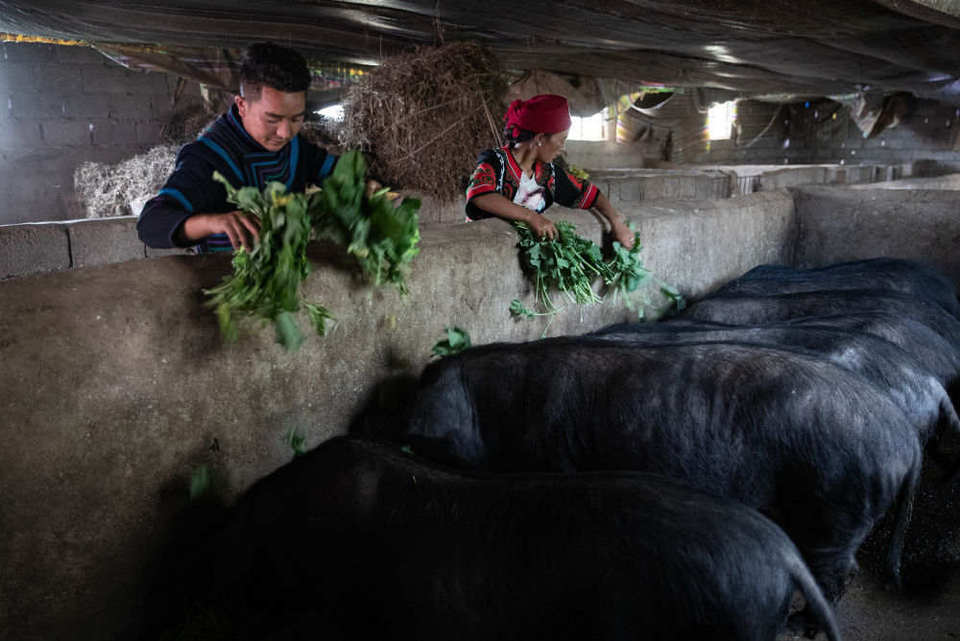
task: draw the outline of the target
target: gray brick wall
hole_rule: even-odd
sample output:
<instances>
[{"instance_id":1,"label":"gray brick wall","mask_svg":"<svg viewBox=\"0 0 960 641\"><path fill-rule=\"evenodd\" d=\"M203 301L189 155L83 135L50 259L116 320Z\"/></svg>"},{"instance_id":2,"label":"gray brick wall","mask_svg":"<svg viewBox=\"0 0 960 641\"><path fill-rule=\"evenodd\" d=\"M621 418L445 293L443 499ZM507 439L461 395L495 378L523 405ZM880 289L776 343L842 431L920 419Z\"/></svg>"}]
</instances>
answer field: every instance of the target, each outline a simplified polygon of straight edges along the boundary
<instances>
[{"instance_id":1,"label":"gray brick wall","mask_svg":"<svg viewBox=\"0 0 960 641\"><path fill-rule=\"evenodd\" d=\"M156 72L144 73L127 70L90 48L21 43L0 44L0 225L28 222L65 220L85 216L74 195L73 172L82 161L114 163L146 150L160 142L160 133L172 110L172 93L176 83L176 76ZM196 84L189 88L196 94Z\"/></svg>"}]
</instances>

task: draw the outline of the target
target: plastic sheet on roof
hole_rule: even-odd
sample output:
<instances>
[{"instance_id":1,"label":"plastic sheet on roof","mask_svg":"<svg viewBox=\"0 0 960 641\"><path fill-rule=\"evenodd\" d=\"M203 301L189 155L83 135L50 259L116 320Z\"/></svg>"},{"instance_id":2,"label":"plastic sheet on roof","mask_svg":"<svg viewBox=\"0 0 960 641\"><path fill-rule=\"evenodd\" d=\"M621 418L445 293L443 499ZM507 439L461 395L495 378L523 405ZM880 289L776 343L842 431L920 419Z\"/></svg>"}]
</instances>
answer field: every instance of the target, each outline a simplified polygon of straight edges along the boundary
<instances>
[{"instance_id":1,"label":"plastic sheet on roof","mask_svg":"<svg viewBox=\"0 0 960 641\"><path fill-rule=\"evenodd\" d=\"M238 49L194 48L181 46L165 47L153 45L106 43L94 43L94 47L104 55L127 68L174 73L199 82L206 86L234 93L239 89L239 69L243 51ZM317 108L338 100L342 92L365 73L364 69L342 63L310 60L309 64L312 72L310 103Z\"/></svg>"},{"instance_id":2,"label":"plastic sheet on roof","mask_svg":"<svg viewBox=\"0 0 960 641\"><path fill-rule=\"evenodd\" d=\"M104 43L143 44L236 50L254 40L269 39L293 46L314 57L357 66L368 65L417 45L464 40L480 41L496 53L505 69L540 69L556 73L618 79L635 85L657 83L678 87L713 87L746 94L830 95L872 90L888 93L903 91L922 97L960 103L960 8L944 0L657 0L525 0L522 14L536 19L505 19L516 14L515 0L488 0L482 3L443 0L302 2L219 0L177 0L130 3L119 0L0 0L0 31Z\"/></svg>"}]
</instances>

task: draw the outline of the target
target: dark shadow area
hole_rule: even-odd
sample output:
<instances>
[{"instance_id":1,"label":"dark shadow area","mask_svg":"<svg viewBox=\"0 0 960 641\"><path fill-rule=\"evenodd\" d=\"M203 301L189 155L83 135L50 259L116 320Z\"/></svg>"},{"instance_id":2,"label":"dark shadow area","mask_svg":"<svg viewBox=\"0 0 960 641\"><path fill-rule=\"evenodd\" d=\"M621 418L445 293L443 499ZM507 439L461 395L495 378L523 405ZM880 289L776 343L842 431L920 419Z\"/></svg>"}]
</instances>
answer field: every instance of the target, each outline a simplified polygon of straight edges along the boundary
<instances>
[{"instance_id":1,"label":"dark shadow area","mask_svg":"<svg viewBox=\"0 0 960 641\"><path fill-rule=\"evenodd\" d=\"M901 597L921 601L939 595L960 572L960 483L960 479L950 474L951 470L935 463L929 456L924 467L915 497L912 517L905 541L901 567L902 583ZM876 526L860 548L857 557L862 567L874 577L883 577L886 555L892 532L892 513L888 513Z\"/></svg>"},{"instance_id":2,"label":"dark shadow area","mask_svg":"<svg viewBox=\"0 0 960 641\"><path fill-rule=\"evenodd\" d=\"M410 374L401 374L385 378L375 385L351 420L348 429L348 434L395 442L401 440L418 387L418 378Z\"/></svg>"},{"instance_id":3,"label":"dark shadow area","mask_svg":"<svg viewBox=\"0 0 960 641\"><path fill-rule=\"evenodd\" d=\"M159 552L149 565L144 609L140 628L134 638L162 640L223 639L231 638L231 626L224 612L218 610L214 596L219 592L218 584L224 583L227 577L216 553L221 548L212 542L227 523L230 513L224 495L224 484L221 476L208 465L195 466L192 478L171 480L163 488L159 499L162 524L166 523Z\"/></svg>"}]
</instances>

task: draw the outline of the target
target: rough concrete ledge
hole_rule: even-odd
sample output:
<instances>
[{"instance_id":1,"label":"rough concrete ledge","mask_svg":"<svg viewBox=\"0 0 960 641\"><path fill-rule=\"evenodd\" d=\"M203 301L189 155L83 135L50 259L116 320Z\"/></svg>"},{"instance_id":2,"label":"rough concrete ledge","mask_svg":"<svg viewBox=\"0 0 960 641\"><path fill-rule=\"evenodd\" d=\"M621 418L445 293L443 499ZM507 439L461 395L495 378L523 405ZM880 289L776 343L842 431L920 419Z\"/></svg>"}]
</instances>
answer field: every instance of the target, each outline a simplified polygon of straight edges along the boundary
<instances>
[{"instance_id":1,"label":"rough concrete ledge","mask_svg":"<svg viewBox=\"0 0 960 641\"><path fill-rule=\"evenodd\" d=\"M118 217L9 225L0 225L0 280L67 269L118 263L152 256L177 255L188 253L186 249L157 250L148 248L139 240L136 229L137 216Z\"/></svg>"},{"instance_id":2,"label":"rough concrete ledge","mask_svg":"<svg viewBox=\"0 0 960 641\"><path fill-rule=\"evenodd\" d=\"M838 262L882 256L890 256L927 261L960 284L960 192L955 191L866 189L852 189L848 187L811 187L792 188L795 197L798 231L795 261L799 267L816 267Z\"/></svg>"},{"instance_id":3,"label":"rough concrete ledge","mask_svg":"<svg viewBox=\"0 0 960 641\"><path fill-rule=\"evenodd\" d=\"M591 179L618 208L628 211L647 201L719 199L762 191L774 191L783 187L810 184L848 184L912 176L912 164L851 166L827 165L807 165L786 167L749 165L694 169L601 169L591 173ZM142 258L190 253L185 249L161 250L147 248L138 241L135 228L136 216L58 222L62 227L35 228L29 225L0 226L0 273L0 279L78 267L108 264ZM436 223L460 223L464 221L464 198L460 196L449 203L408 190L402 194L421 199L420 220L425 225ZM64 244L60 229L67 231L68 242Z\"/></svg>"},{"instance_id":4,"label":"rough concrete ledge","mask_svg":"<svg viewBox=\"0 0 960 641\"><path fill-rule=\"evenodd\" d=\"M955 173L942 176L921 178L910 178L898 180L893 180L875 183L867 185L856 185L849 188L854 189L920 190L960 190L960 173Z\"/></svg>"},{"instance_id":5,"label":"rough concrete ledge","mask_svg":"<svg viewBox=\"0 0 960 641\"><path fill-rule=\"evenodd\" d=\"M66 225L70 240L72 267L84 267L117 263L146 257L145 246L139 239L136 229L137 216L76 221Z\"/></svg>"},{"instance_id":6,"label":"rough concrete ledge","mask_svg":"<svg viewBox=\"0 0 960 641\"><path fill-rule=\"evenodd\" d=\"M346 429L355 411L386 382L417 376L447 324L467 328L475 343L538 338L549 320L512 321L507 308L513 297L531 302L531 287L518 267L514 231L499 219L477 223L423 227L421 252L414 262L407 296L362 285L341 259L320 256L305 286L306 298L325 304L339 321L328 337L310 336L297 354L286 354L275 344L270 329L245 331L238 344L223 345L213 313L204 307L200 289L214 284L229 271L229 256L171 256L0 281L0 440L0 485L5 496L0 504L0 640L136 638L138 611L145 601L145 577L173 514L185 505L189 475L200 464L209 465L228 497L289 460L292 453L283 436L298 429L310 447ZM643 235L645 261L658 277L695 296L761 262L787 262L794 227L792 198L785 191L722 201L681 203L626 211ZM607 306L563 310L549 325L549 334L577 334L634 316L622 307ZM552 209L552 217L573 220L582 234L599 241L601 227L590 213Z\"/></svg>"},{"instance_id":7,"label":"rough concrete ledge","mask_svg":"<svg viewBox=\"0 0 960 641\"><path fill-rule=\"evenodd\" d=\"M805 167L792 167L762 172L760 176L760 190L767 191L774 190L792 186L808 184L825 184L830 176L826 166L809 166Z\"/></svg>"},{"instance_id":8,"label":"rough concrete ledge","mask_svg":"<svg viewBox=\"0 0 960 641\"><path fill-rule=\"evenodd\" d=\"M30 274L68 269L71 265L70 243L66 226L59 223L38 223L4 226L0 226L0 280Z\"/></svg>"},{"instance_id":9,"label":"rough concrete ledge","mask_svg":"<svg viewBox=\"0 0 960 641\"><path fill-rule=\"evenodd\" d=\"M589 179L613 202L618 206L631 206L639 201L676 199L683 200L700 200L728 198L732 192L732 186L735 182L728 173L718 171L634 170L605 170L592 172Z\"/></svg>"}]
</instances>

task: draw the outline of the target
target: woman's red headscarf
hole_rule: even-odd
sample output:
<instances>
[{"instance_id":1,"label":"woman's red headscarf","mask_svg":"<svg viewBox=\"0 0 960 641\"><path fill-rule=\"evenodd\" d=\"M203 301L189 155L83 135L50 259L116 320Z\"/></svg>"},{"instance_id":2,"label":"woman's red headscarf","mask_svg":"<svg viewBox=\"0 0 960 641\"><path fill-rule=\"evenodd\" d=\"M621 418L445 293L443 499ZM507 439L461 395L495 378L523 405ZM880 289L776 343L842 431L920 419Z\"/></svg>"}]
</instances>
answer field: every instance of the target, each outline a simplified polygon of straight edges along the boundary
<instances>
[{"instance_id":1,"label":"woman's red headscarf","mask_svg":"<svg viewBox=\"0 0 960 641\"><path fill-rule=\"evenodd\" d=\"M567 99L558 95L544 94L535 96L526 101L520 100L514 100L510 105L505 116L507 131L512 129L515 137L517 128L537 133L552 134L560 132L570 128L571 124Z\"/></svg>"}]
</instances>

